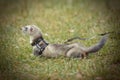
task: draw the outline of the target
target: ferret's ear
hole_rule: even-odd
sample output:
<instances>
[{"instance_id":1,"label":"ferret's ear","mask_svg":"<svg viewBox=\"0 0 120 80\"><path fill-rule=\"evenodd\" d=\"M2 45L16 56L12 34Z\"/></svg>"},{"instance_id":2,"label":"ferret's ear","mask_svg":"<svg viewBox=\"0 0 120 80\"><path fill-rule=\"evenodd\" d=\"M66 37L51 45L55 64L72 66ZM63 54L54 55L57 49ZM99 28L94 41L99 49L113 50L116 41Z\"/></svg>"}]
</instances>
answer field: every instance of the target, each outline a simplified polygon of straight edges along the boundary
<instances>
[{"instance_id":1,"label":"ferret's ear","mask_svg":"<svg viewBox=\"0 0 120 80\"><path fill-rule=\"evenodd\" d=\"M33 27L31 27L30 29L31 33L33 31Z\"/></svg>"}]
</instances>

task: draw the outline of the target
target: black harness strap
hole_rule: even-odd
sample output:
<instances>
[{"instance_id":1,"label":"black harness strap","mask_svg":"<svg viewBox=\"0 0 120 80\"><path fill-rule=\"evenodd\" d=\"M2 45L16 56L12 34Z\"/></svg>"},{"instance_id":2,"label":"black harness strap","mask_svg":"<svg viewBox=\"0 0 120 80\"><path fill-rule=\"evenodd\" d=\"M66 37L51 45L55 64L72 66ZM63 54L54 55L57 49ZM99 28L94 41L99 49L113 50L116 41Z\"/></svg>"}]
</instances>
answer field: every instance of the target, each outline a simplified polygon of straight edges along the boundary
<instances>
[{"instance_id":1,"label":"black harness strap","mask_svg":"<svg viewBox=\"0 0 120 80\"><path fill-rule=\"evenodd\" d=\"M42 37L38 37L40 38L35 39L31 45L34 46L36 46L39 50L39 55L41 55L44 50L48 45L48 44ZM45 43L41 45L38 43L42 42Z\"/></svg>"}]
</instances>

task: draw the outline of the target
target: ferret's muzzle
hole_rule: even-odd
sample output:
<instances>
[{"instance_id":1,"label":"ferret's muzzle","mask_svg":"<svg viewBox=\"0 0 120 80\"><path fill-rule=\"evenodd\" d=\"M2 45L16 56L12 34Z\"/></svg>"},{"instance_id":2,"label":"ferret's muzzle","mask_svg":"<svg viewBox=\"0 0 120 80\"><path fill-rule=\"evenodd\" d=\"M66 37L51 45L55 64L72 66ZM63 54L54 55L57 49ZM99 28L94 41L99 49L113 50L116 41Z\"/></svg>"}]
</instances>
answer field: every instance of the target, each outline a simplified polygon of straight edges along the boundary
<instances>
[{"instance_id":1,"label":"ferret's muzzle","mask_svg":"<svg viewBox=\"0 0 120 80\"><path fill-rule=\"evenodd\" d=\"M28 30L28 28L26 27L21 27L22 32L26 33Z\"/></svg>"}]
</instances>

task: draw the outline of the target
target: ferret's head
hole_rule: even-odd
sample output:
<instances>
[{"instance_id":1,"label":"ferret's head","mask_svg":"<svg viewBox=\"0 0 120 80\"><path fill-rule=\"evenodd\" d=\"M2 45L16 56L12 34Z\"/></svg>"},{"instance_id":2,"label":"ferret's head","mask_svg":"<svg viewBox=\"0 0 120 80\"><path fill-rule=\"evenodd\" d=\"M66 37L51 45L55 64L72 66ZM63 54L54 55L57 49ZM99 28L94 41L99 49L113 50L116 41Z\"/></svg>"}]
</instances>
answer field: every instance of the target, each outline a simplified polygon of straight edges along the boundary
<instances>
[{"instance_id":1,"label":"ferret's head","mask_svg":"<svg viewBox=\"0 0 120 80\"><path fill-rule=\"evenodd\" d=\"M42 37L42 32L41 31L37 26L33 25L27 25L21 28L21 29L24 33L29 35L30 36L35 37L39 37L37 36Z\"/></svg>"}]
</instances>

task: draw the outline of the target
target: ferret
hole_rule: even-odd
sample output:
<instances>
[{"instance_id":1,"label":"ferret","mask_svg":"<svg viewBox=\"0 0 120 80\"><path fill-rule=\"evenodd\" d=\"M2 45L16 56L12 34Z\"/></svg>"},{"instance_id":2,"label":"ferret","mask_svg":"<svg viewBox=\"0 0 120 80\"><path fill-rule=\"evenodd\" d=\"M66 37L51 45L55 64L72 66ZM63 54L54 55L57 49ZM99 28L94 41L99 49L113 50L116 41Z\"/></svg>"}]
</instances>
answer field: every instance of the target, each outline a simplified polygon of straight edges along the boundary
<instances>
[{"instance_id":1,"label":"ferret","mask_svg":"<svg viewBox=\"0 0 120 80\"><path fill-rule=\"evenodd\" d=\"M42 55L40 56L50 57L54 57L63 56L67 57L80 58L86 58L89 53L94 53L100 50L105 44L107 40L108 35L104 35L100 40L99 42L92 46L88 47L86 47L80 44L80 43L64 44L51 44L45 41L44 39L41 31L40 28L35 25L27 25L21 28L24 33L30 36L30 43L33 47L33 54L37 56Z\"/></svg>"}]
</instances>

